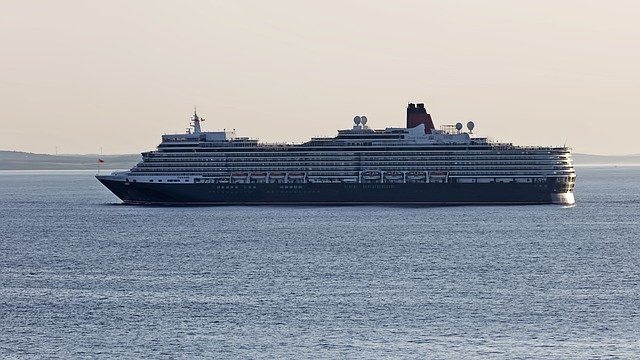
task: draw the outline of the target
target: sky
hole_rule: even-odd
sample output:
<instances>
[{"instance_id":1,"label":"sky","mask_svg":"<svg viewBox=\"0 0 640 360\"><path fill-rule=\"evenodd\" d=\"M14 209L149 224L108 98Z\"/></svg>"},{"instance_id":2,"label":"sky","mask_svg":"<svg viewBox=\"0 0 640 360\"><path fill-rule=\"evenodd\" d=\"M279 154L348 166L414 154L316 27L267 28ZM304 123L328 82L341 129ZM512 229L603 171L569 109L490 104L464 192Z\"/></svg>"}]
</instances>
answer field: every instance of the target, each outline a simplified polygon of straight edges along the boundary
<instances>
[{"instance_id":1,"label":"sky","mask_svg":"<svg viewBox=\"0 0 640 360\"><path fill-rule=\"evenodd\" d=\"M640 122L636 113L640 88L640 3L633 1L554 0L414 1L300 1L186 1L0 0L0 149L47 153L137 153L155 148L164 133L184 132L195 105L205 119L204 130L236 129L237 134L271 142L301 142L313 136L334 136L337 129L350 128L355 115L367 115L371 128L404 127L407 102L425 102L437 126L474 120L476 135L521 145L567 145L581 153L613 155L640 153Z\"/></svg>"}]
</instances>

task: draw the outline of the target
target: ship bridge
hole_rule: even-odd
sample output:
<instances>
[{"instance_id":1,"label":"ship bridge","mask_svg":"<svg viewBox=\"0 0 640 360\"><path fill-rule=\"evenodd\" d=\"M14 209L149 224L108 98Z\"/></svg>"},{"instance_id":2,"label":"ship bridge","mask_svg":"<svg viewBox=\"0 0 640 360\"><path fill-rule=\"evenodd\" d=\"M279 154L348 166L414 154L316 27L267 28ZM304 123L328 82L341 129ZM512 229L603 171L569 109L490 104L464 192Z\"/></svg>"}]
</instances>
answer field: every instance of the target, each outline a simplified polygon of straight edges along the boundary
<instances>
[{"instance_id":1,"label":"ship bridge","mask_svg":"<svg viewBox=\"0 0 640 360\"><path fill-rule=\"evenodd\" d=\"M186 133L176 134L166 134L162 135L162 141L158 146L158 150L163 151L183 151L200 147L221 147L238 146L242 147L251 146L257 146L258 140L245 137L240 137L236 136L235 129L231 131L226 130L209 132L201 131L201 122L206 120L198 116L195 110L191 120L190 128L187 128Z\"/></svg>"}]
</instances>

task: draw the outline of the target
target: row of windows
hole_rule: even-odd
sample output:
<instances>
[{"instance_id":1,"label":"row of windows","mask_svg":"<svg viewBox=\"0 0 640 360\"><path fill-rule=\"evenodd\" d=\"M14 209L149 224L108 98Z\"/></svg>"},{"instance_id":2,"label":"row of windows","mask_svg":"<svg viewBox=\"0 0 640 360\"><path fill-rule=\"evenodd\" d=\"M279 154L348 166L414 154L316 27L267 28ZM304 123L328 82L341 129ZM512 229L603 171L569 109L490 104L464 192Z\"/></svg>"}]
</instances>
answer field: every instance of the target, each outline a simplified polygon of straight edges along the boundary
<instances>
[{"instance_id":1,"label":"row of windows","mask_svg":"<svg viewBox=\"0 0 640 360\"><path fill-rule=\"evenodd\" d=\"M573 171L573 167L568 165L562 166L505 166L468 166L464 165L448 166L427 166L424 164L415 163L417 164L406 164L402 166L396 164L388 166L383 165L362 167L354 166L312 166L314 167L296 166L281 167L273 166L239 166L217 167L213 166L199 167L182 167L178 166L170 167L138 166L131 170L135 172L152 171L209 171L213 170L220 171L249 171L253 170L258 171L324 171L328 170L339 171L356 171L371 170L394 171L428 170L461 171L469 171L506 170L510 171L521 170L537 171L552 170L562 170Z\"/></svg>"},{"instance_id":2,"label":"row of windows","mask_svg":"<svg viewBox=\"0 0 640 360\"><path fill-rule=\"evenodd\" d=\"M331 163L335 164L373 162L394 162L413 161L447 163L458 163L477 164L481 163L500 164L517 164L546 163L572 163L571 159L561 158L555 158L525 159L521 158L515 159L453 157L447 158L422 157L418 158L410 157L399 157L395 158L387 157L345 158L302 158L280 159L267 159L254 157L240 159L236 158L220 159L196 158L192 159L176 158L166 159L144 158L144 163L168 164L173 163L210 163L214 164L233 163L253 163L276 164L303 163Z\"/></svg>"},{"instance_id":3,"label":"row of windows","mask_svg":"<svg viewBox=\"0 0 640 360\"><path fill-rule=\"evenodd\" d=\"M150 155L158 157L206 157L262 157L267 158L274 157L291 158L295 156L329 157L333 158L337 157L370 156L382 156L386 157L391 156L462 156L466 157L471 156L475 157L482 156L524 157L529 157L570 156L571 152L567 151L550 152L546 151L537 153L509 152L481 151L435 151L426 149L421 151L400 151L398 149L385 151L370 151L364 152L350 151L328 152L315 152L309 151L289 152L267 151L256 153L236 152L228 151L216 153L173 152L168 153L164 152L146 152L142 155Z\"/></svg>"},{"instance_id":4,"label":"row of windows","mask_svg":"<svg viewBox=\"0 0 640 360\"><path fill-rule=\"evenodd\" d=\"M570 149L565 147L526 147L510 145L484 144L449 144L445 145L423 144L409 144L399 143L367 145L363 147L355 146L348 144L323 144L319 147L312 143L308 143L304 145L285 145L257 144L254 146L237 149L233 145L216 147L204 146L200 144L196 146L185 144L166 144L184 148L182 151L198 151L209 152L220 151L224 152L231 151L252 152L277 151L289 152L308 151L328 152L331 151L384 151L411 150L452 151L494 150L495 151L518 151L522 153L534 153L556 151L570 151ZM181 149L168 149L165 151L181 151ZM158 148L166 147L163 143Z\"/></svg>"},{"instance_id":5,"label":"row of windows","mask_svg":"<svg viewBox=\"0 0 640 360\"><path fill-rule=\"evenodd\" d=\"M408 166L447 167L463 167L467 168L488 167L494 168L499 167L511 168L516 167L530 168L551 167L572 167L572 163L566 162L553 161L535 163L515 162L487 162L483 163L465 162L441 162L419 161L402 161L388 162L365 161L361 162L335 162L279 163L246 162L242 163L211 163L207 162L191 163L183 163L177 162L165 163L143 162L136 166L141 168L182 167L200 167L204 168L211 167L229 168L244 167L290 168L311 167L350 167L354 168L375 167L396 167L400 168Z\"/></svg>"},{"instance_id":6,"label":"row of windows","mask_svg":"<svg viewBox=\"0 0 640 360\"><path fill-rule=\"evenodd\" d=\"M449 144L445 145L425 144L379 144L362 148L346 144L339 144L315 146L309 143L302 145L272 144L259 144L251 148L235 149L233 145L229 146L212 147L205 149L201 149L202 146L186 144L170 144L173 145L182 145L184 152L200 150L207 150L204 152L225 152L229 151L244 152L273 152L277 151L286 152L298 152L302 151L317 152L368 151L422 151L426 150L431 151L485 151L489 150L501 152L506 151L517 151L521 153L535 153L557 151L569 151L572 149L565 147L529 147L509 145L504 146L495 144ZM171 149L171 151L181 151L178 149ZM159 147L162 147L162 142Z\"/></svg>"},{"instance_id":7,"label":"row of windows","mask_svg":"<svg viewBox=\"0 0 640 360\"><path fill-rule=\"evenodd\" d=\"M528 176L541 176L562 174L571 175L576 173L570 170L562 171L554 171L548 170L550 171L449 171L449 176ZM308 176L358 176L361 172L331 171L309 171L305 173ZM152 175L155 173L167 174L174 174L179 173L195 175L203 175L203 172L188 172L188 170L178 169L171 171L156 171L134 172L138 175L143 175L147 174ZM216 176L229 176L228 172L219 171L221 172L205 175ZM416 172L424 171L424 169L415 169ZM438 169L434 169L430 171L438 171ZM245 172L250 173L251 169Z\"/></svg>"}]
</instances>

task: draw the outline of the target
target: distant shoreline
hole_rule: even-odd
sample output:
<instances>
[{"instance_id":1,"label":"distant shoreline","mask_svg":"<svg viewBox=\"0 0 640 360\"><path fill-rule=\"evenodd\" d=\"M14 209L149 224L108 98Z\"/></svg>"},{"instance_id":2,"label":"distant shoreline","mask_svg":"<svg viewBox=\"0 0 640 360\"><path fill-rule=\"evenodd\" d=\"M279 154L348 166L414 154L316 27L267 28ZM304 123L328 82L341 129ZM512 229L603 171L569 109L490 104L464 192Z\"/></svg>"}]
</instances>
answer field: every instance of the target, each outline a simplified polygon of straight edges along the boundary
<instances>
[{"instance_id":1,"label":"distant shoreline","mask_svg":"<svg viewBox=\"0 0 640 360\"><path fill-rule=\"evenodd\" d=\"M60 155L40 154L16 151L0 151L0 170L96 170L99 168L102 170L129 169L142 160L141 154L109 155L99 155L95 154L79 155ZM98 163L99 158L105 162Z\"/></svg>"},{"instance_id":2,"label":"distant shoreline","mask_svg":"<svg viewBox=\"0 0 640 360\"><path fill-rule=\"evenodd\" d=\"M612 168L621 167L640 167L640 163L619 164L611 163L595 163L591 164L587 163L589 164L575 164L573 165L577 168L582 168L593 167L591 168L602 167Z\"/></svg>"},{"instance_id":3,"label":"distant shoreline","mask_svg":"<svg viewBox=\"0 0 640 360\"><path fill-rule=\"evenodd\" d=\"M93 170L108 171L123 169L130 169L143 159L140 154L106 155L89 154L83 155L66 154L62 155L39 154L17 151L0 151L0 170L34 171L47 170ZM574 165L577 167L594 167L601 166L614 167L618 166L623 167L640 166L640 154L616 156L581 154L577 153L573 155ZM105 162L99 164L97 159L101 159Z\"/></svg>"}]
</instances>

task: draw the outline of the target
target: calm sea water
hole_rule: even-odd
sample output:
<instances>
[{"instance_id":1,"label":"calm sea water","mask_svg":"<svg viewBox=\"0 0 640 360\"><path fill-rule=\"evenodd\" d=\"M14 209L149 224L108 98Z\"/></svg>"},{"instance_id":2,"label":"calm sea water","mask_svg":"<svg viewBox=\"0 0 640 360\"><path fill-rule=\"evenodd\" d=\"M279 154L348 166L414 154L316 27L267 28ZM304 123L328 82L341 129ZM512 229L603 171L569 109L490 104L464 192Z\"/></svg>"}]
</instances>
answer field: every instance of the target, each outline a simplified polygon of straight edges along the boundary
<instances>
[{"instance_id":1,"label":"calm sea water","mask_svg":"<svg viewBox=\"0 0 640 360\"><path fill-rule=\"evenodd\" d=\"M123 205L94 179L92 172L0 172L0 358L59 357L63 358L94 357L337 358L638 358L640 351L640 167L623 168L579 168L576 192L577 206L441 207L141 207Z\"/></svg>"}]
</instances>

